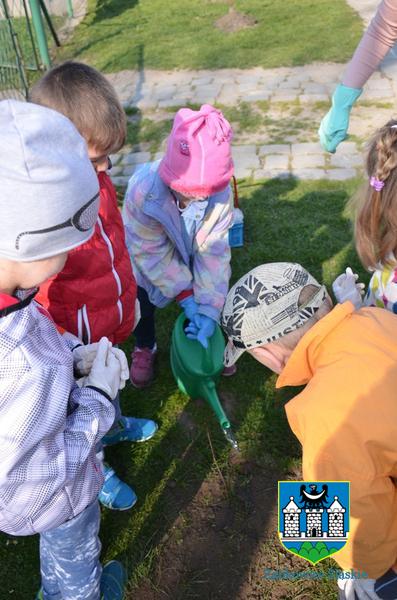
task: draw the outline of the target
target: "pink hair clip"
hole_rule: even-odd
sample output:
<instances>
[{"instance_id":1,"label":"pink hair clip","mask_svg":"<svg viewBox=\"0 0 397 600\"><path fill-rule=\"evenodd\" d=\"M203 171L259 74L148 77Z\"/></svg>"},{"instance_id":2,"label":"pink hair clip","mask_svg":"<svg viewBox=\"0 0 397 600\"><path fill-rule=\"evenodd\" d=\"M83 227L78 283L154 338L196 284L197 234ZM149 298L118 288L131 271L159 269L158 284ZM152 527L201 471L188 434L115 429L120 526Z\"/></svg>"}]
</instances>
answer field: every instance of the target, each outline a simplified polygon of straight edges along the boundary
<instances>
[{"instance_id":1,"label":"pink hair clip","mask_svg":"<svg viewBox=\"0 0 397 600\"><path fill-rule=\"evenodd\" d=\"M370 179L370 185L378 192L380 192L383 188L385 184L385 183L374 176L373 175Z\"/></svg>"}]
</instances>

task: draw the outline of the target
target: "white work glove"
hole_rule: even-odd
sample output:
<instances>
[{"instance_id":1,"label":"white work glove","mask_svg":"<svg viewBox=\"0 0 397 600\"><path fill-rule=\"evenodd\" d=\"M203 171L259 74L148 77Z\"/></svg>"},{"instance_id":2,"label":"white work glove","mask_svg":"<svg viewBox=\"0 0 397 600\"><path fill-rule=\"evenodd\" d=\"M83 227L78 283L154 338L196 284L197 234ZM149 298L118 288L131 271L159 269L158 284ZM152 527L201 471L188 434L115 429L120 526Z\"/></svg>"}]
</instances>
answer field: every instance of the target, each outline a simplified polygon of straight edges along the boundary
<instances>
[{"instance_id":1,"label":"white work glove","mask_svg":"<svg viewBox=\"0 0 397 600\"><path fill-rule=\"evenodd\" d=\"M350 300L354 305L356 309L360 308L362 305L362 298L365 286L363 283L357 282L358 278L358 275L353 273L351 268L347 267L346 272L336 278L332 285L333 292L338 302L342 303Z\"/></svg>"},{"instance_id":2,"label":"white work glove","mask_svg":"<svg viewBox=\"0 0 397 600\"><path fill-rule=\"evenodd\" d=\"M381 600L374 590L375 580L371 579L358 578L356 579L338 579L338 587L340 591L339 596L340 600Z\"/></svg>"},{"instance_id":3,"label":"white work glove","mask_svg":"<svg viewBox=\"0 0 397 600\"><path fill-rule=\"evenodd\" d=\"M81 345L74 348L72 352L73 356L73 363L75 371L82 375L87 375L90 371L93 363L96 356L98 347L98 343L92 343L94 344Z\"/></svg>"},{"instance_id":4,"label":"white work glove","mask_svg":"<svg viewBox=\"0 0 397 600\"><path fill-rule=\"evenodd\" d=\"M120 388L121 374L121 367L120 362L112 351L111 342L104 336L99 342L96 355L89 373L84 379L83 386L87 387L91 386L103 391L112 400L114 400Z\"/></svg>"},{"instance_id":5,"label":"white work glove","mask_svg":"<svg viewBox=\"0 0 397 600\"><path fill-rule=\"evenodd\" d=\"M74 369L81 375L86 375L90 372L98 350L99 343L94 343L83 346L79 346L73 350ZM114 355L119 362L121 370L120 379L120 385L119 389L123 389L125 387L125 383L129 377L129 371L127 359L123 351L110 345L109 351Z\"/></svg>"}]
</instances>

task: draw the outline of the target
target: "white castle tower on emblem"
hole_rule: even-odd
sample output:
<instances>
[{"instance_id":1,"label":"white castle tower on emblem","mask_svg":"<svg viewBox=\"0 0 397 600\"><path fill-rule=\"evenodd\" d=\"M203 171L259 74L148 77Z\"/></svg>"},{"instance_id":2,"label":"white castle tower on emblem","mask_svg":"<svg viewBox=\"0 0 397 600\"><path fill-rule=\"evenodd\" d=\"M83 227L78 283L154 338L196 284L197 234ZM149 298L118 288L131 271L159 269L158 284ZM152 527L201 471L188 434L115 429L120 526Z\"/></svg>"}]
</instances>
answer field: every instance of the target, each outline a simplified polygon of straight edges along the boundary
<instances>
[{"instance_id":1,"label":"white castle tower on emblem","mask_svg":"<svg viewBox=\"0 0 397 600\"><path fill-rule=\"evenodd\" d=\"M290 501L283 510L284 516L284 537L293 537L291 538L299 537L300 533L300 516L301 510L294 501L293 496L291 496Z\"/></svg>"},{"instance_id":2,"label":"white castle tower on emblem","mask_svg":"<svg viewBox=\"0 0 397 600\"><path fill-rule=\"evenodd\" d=\"M325 510L321 508L317 509L305 509L306 515L306 537L322 537L322 514Z\"/></svg>"},{"instance_id":3,"label":"white castle tower on emblem","mask_svg":"<svg viewBox=\"0 0 397 600\"><path fill-rule=\"evenodd\" d=\"M334 496L334 500L328 508L324 507L300 508L296 503L293 496L290 496L288 504L282 509L283 515L283 532L280 532L280 538L284 541L332 541L346 541L349 532L345 531L344 520L344 515L346 510L340 502L338 496ZM301 514L306 514L306 531L300 527ZM328 526L327 530L323 530L327 525L323 523L323 513L326 512L328 522Z\"/></svg>"},{"instance_id":4,"label":"white castle tower on emblem","mask_svg":"<svg viewBox=\"0 0 397 600\"><path fill-rule=\"evenodd\" d=\"M343 530L345 509L340 503L337 496L334 496L334 501L327 510L328 516L328 536L337 538L339 537L343 537L344 532Z\"/></svg>"}]
</instances>

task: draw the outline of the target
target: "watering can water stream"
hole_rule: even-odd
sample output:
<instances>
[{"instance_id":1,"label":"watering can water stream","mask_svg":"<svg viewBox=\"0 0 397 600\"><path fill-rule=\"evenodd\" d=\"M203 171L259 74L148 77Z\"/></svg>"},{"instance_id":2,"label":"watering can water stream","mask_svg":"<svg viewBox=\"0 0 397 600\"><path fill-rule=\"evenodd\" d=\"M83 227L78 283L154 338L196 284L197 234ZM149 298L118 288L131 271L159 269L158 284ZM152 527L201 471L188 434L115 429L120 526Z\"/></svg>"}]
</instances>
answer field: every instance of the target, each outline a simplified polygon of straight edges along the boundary
<instances>
[{"instance_id":1,"label":"watering can water stream","mask_svg":"<svg viewBox=\"0 0 397 600\"><path fill-rule=\"evenodd\" d=\"M217 394L216 385L223 369L223 356L225 344L221 330L218 325L214 334L208 341L208 349L203 348L198 341L187 338L184 331L187 324L185 316L182 312L177 319L173 329L171 345L171 366L173 374L180 390L192 398L203 398L209 403L217 418L224 434L229 443L237 450L238 445L231 429L230 423L222 407Z\"/></svg>"}]
</instances>

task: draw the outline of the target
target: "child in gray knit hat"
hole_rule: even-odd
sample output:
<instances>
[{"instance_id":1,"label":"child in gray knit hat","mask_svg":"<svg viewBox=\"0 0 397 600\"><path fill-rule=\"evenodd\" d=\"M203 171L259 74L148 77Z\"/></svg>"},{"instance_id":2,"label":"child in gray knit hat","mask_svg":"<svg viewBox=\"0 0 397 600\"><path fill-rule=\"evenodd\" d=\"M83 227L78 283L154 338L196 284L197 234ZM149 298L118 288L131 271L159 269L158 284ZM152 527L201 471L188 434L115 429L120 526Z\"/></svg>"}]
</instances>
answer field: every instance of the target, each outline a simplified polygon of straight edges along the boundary
<instances>
[{"instance_id":1,"label":"child in gray knit hat","mask_svg":"<svg viewBox=\"0 0 397 600\"><path fill-rule=\"evenodd\" d=\"M98 535L100 515L97 497L103 482L102 472L94 447L111 426L114 416L112 401L122 384L125 359L120 351L115 352L106 338L101 339L92 368L78 387L74 379L73 355L67 341L58 332L49 315L34 299L37 286L64 267L68 251L87 241L93 233L99 206L98 181L88 157L85 143L70 121L54 111L34 105L8 100L0 103L0 358L0 531L17 536L39 533L42 586L38 597L80 600L119 599L123 598L124 572L120 563L113 561L102 569L99 562L100 546Z\"/></svg>"}]
</instances>

